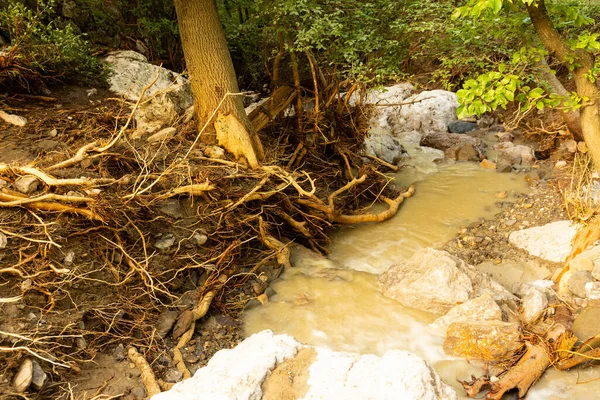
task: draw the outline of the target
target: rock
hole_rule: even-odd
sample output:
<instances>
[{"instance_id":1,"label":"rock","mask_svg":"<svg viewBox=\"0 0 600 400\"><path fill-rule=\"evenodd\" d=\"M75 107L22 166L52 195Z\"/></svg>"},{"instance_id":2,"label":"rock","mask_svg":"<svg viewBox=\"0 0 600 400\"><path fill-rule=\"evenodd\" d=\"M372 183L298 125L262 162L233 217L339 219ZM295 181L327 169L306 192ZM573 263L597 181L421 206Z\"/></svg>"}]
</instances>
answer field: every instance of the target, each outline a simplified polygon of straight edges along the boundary
<instances>
[{"instance_id":1,"label":"rock","mask_svg":"<svg viewBox=\"0 0 600 400\"><path fill-rule=\"evenodd\" d=\"M531 255L553 262L564 262L571 251L571 243L575 235L577 230L576 226L572 226L570 221L563 220L536 227L528 228L523 230L512 232L509 236L509 242L513 245L526 251Z\"/></svg>"},{"instance_id":2,"label":"rock","mask_svg":"<svg viewBox=\"0 0 600 400\"><path fill-rule=\"evenodd\" d=\"M496 138L497 137L499 142L511 142L514 140L514 136L509 132L502 131L495 133Z\"/></svg>"},{"instance_id":3,"label":"rock","mask_svg":"<svg viewBox=\"0 0 600 400\"><path fill-rule=\"evenodd\" d=\"M542 292L534 287L530 288L522 299L522 317L525 323L529 323L534 322L548 306L548 301L546 295Z\"/></svg>"},{"instance_id":4,"label":"rock","mask_svg":"<svg viewBox=\"0 0 600 400\"><path fill-rule=\"evenodd\" d=\"M365 154L379 158L391 164L397 165L403 158L407 157L406 151L399 141L390 134L381 131L371 130L365 140Z\"/></svg>"},{"instance_id":5,"label":"rock","mask_svg":"<svg viewBox=\"0 0 600 400\"><path fill-rule=\"evenodd\" d=\"M206 146L204 150L204 152L207 156L208 158L219 159L225 159L225 150L222 148L218 146Z\"/></svg>"},{"instance_id":6,"label":"rock","mask_svg":"<svg viewBox=\"0 0 600 400\"><path fill-rule=\"evenodd\" d=\"M591 306L583 309L575 318L572 329L573 333L581 340L584 341L596 335L600 332L600 307L591 307Z\"/></svg>"},{"instance_id":7,"label":"rock","mask_svg":"<svg viewBox=\"0 0 600 400\"><path fill-rule=\"evenodd\" d=\"M174 244L176 240L173 234L168 234L166 235L155 242L154 247L158 249L163 250L167 249L174 245Z\"/></svg>"},{"instance_id":8,"label":"rock","mask_svg":"<svg viewBox=\"0 0 600 400\"><path fill-rule=\"evenodd\" d=\"M172 127L168 127L163 129L147 138L147 142L153 144L155 144L169 141L175 134L177 132L176 128Z\"/></svg>"},{"instance_id":9,"label":"rock","mask_svg":"<svg viewBox=\"0 0 600 400\"><path fill-rule=\"evenodd\" d=\"M453 323L448 327L445 341L443 347L447 354L466 358L472 360L497 361L502 360L511 355L521 346L520 340L521 336L518 325L511 323L499 321L485 321L481 322L459 322Z\"/></svg>"},{"instance_id":10,"label":"rock","mask_svg":"<svg viewBox=\"0 0 600 400\"><path fill-rule=\"evenodd\" d=\"M455 322L488 321L502 321L502 310L488 294L472 299L452 308L446 315L435 320L430 326L440 330L445 335L447 329L449 325Z\"/></svg>"},{"instance_id":11,"label":"rock","mask_svg":"<svg viewBox=\"0 0 600 400\"><path fill-rule=\"evenodd\" d=\"M449 400L458 398L452 388L444 383L427 362L408 352L396 350L386 352L382 357L349 353L337 352L331 350L304 346L288 335L275 335L270 331L264 331L251 336L234 348L217 352L205 367L198 370L193 377L175 385L172 389L154 396L151 400L168 400L233 399L240 400L261 399L268 386L265 381L278 366L285 362L287 371L294 370L293 376L299 380L301 375L306 377L304 399L363 399L368 398L391 399ZM302 357L305 362L294 362Z\"/></svg>"},{"instance_id":12,"label":"rock","mask_svg":"<svg viewBox=\"0 0 600 400\"><path fill-rule=\"evenodd\" d=\"M587 271L592 272L592 276L598 280L597 276L600 277L600 246L595 246L591 248L584 251L578 255L569 262L569 270L572 272L583 271Z\"/></svg>"},{"instance_id":13,"label":"rock","mask_svg":"<svg viewBox=\"0 0 600 400\"><path fill-rule=\"evenodd\" d=\"M18 371L15 375L13 379L13 386L17 393L21 393L25 392L30 385L32 381L33 377L33 364L31 358L26 358L22 363Z\"/></svg>"},{"instance_id":14,"label":"rock","mask_svg":"<svg viewBox=\"0 0 600 400\"><path fill-rule=\"evenodd\" d=\"M164 378L165 382L171 382L173 383L181 381L183 378L183 373L180 371L176 369L170 369L165 373Z\"/></svg>"},{"instance_id":15,"label":"rock","mask_svg":"<svg viewBox=\"0 0 600 400\"><path fill-rule=\"evenodd\" d=\"M530 147L522 145L515 145L511 142L503 142L497 144L493 147L497 152L497 170L500 172L509 172L513 169L529 169L535 162L535 157L534 150Z\"/></svg>"},{"instance_id":16,"label":"rock","mask_svg":"<svg viewBox=\"0 0 600 400\"><path fill-rule=\"evenodd\" d=\"M480 166L486 169L490 169L495 170L496 168L496 163L487 159L485 159L480 162Z\"/></svg>"},{"instance_id":17,"label":"rock","mask_svg":"<svg viewBox=\"0 0 600 400\"><path fill-rule=\"evenodd\" d=\"M156 332L159 337L164 338L166 337L175 324L176 321L179 314L177 311L171 310L166 310L159 315L158 320L156 326Z\"/></svg>"},{"instance_id":18,"label":"rock","mask_svg":"<svg viewBox=\"0 0 600 400\"><path fill-rule=\"evenodd\" d=\"M442 132L436 132L434 133L430 133L423 138L421 142L422 145L430 147L444 151L447 158L454 160L483 160L485 157L485 145L480 139L466 135Z\"/></svg>"},{"instance_id":19,"label":"rock","mask_svg":"<svg viewBox=\"0 0 600 400\"><path fill-rule=\"evenodd\" d=\"M453 121L448 124L448 128L449 132L454 133L462 134L465 133L475 130L478 126L478 124L473 122L459 121Z\"/></svg>"},{"instance_id":20,"label":"rock","mask_svg":"<svg viewBox=\"0 0 600 400\"><path fill-rule=\"evenodd\" d=\"M193 236L195 243L198 247L202 246L208 241L208 237L206 235L195 232Z\"/></svg>"},{"instance_id":21,"label":"rock","mask_svg":"<svg viewBox=\"0 0 600 400\"><path fill-rule=\"evenodd\" d=\"M32 360L32 374L31 387L37 390L41 390L46 382L47 376L36 360Z\"/></svg>"},{"instance_id":22,"label":"rock","mask_svg":"<svg viewBox=\"0 0 600 400\"><path fill-rule=\"evenodd\" d=\"M442 132L447 132L449 124L456 121L456 110L458 106L457 98L455 93L443 90L434 90L432 91L425 91L415 95L411 96L404 100L405 103L413 103L402 106L397 113L389 116L392 128L396 132L417 131L425 133Z\"/></svg>"},{"instance_id":23,"label":"rock","mask_svg":"<svg viewBox=\"0 0 600 400\"><path fill-rule=\"evenodd\" d=\"M14 183L15 188L20 192L25 194L29 194L36 191L40 182L35 176L31 175L26 175L18 178Z\"/></svg>"},{"instance_id":24,"label":"rock","mask_svg":"<svg viewBox=\"0 0 600 400\"><path fill-rule=\"evenodd\" d=\"M145 92L144 99L152 99L139 107L135 117L139 130L147 132L155 132L164 126L171 124L193 104L190 82L179 74L164 68L150 64L142 54L127 50L111 52L104 60L109 66L111 70L108 80L110 90L132 101L137 101L142 90L146 86L158 75L158 80Z\"/></svg>"},{"instance_id":25,"label":"rock","mask_svg":"<svg viewBox=\"0 0 600 400\"><path fill-rule=\"evenodd\" d=\"M498 283L492 280L489 275L480 273L463 261L446 252L428 248L417 250L411 258L393 266L379 277L379 285L383 294L400 302L405 306L443 315L458 304L463 303L472 298L488 293L495 301L516 299Z\"/></svg>"},{"instance_id":26,"label":"rock","mask_svg":"<svg viewBox=\"0 0 600 400\"><path fill-rule=\"evenodd\" d=\"M593 282L593 278L591 272L587 271L578 271L569 275L565 283L565 288L572 294L581 298L587 298L586 283Z\"/></svg>"}]
</instances>

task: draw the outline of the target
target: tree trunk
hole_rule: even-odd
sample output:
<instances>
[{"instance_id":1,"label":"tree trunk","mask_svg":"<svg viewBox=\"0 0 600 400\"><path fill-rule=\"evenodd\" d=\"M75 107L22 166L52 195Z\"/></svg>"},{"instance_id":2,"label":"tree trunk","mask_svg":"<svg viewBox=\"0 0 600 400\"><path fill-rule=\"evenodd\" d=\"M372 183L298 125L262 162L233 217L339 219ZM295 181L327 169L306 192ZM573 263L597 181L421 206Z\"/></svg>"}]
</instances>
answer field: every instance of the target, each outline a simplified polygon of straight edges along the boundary
<instances>
[{"instance_id":1,"label":"tree trunk","mask_svg":"<svg viewBox=\"0 0 600 400\"><path fill-rule=\"evenodd\" d=\"M183 49L195 102L195 108L200 130L207 124L209 134L215 135L211 125L216 122L216 115L232 115L245 128L245 132L236 131L234 137L242 140L229 138L217 137L218 142L230 152L237 155L244 155L247 160L260 160L263 156L262 146L245 112L241 96L227 96L217 112L215 112L219 104L228 93L239 93L236 76L214 0L174 0L176 10ZM222 134L225 130L219 129Z\"/></svg>"},{"instance_id":2,"label":"tree trunk","mask_svg":"<svg viewBox=\"0 0 600 400\"><path fill-rule=\"evenodd\" d=\"M580 110L582 132L597 171L600 171L600 118L598 104L598 97L599 91L597 85L587 80L586 75L594 67L594 58L584 50L572 50L567 44L565 39L558 33L549 17L544 0L538 0L537 5L528 5L527 10L538 35L547 50L554 55L563 63L568 66L572 63L576 66L573 70L578 95L585 99L582 103Z\"/></svg>"},{"instance_id":3,"label":"tree trunk","mask_svg":"<svg viewBox=\"0 0 600 400\"><path fill-rule=\"evenodd\" d=\"M536 64L536 71L539 77L547 82L553 92L554 93L565 98L569 98L569 93L550 68L544 57L542 57ZM563 120L567 125L568 129L572 133L574 138L579 141L583 140L583 136L581 128L581 121L579 112L571 110L571 111L560 112Z\"/></svg>"}]
</instances>

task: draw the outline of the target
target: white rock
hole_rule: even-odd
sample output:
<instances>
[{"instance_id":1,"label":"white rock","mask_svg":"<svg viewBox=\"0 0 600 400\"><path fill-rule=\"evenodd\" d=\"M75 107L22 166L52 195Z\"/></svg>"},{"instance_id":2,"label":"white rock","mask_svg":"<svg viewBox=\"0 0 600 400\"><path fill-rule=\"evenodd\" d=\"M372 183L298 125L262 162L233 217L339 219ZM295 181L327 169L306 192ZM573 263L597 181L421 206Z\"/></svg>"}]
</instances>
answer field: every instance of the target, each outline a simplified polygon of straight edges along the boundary
<instances>
[{"instance_id":1,"label":"white rock","mask_svg":"<svg viewBox=\"0 0 600 400\"><path fill-rule=\"evenodd\" d=\"M14 183L15 188L20 192L26 194L32 193L38 189L39 181L35 176L31 175L26 175L18 178Z\"/></svg>"},{"instance_id":2,"label":"white rock","mask_svg":"<svg viewBox=\"0 0 600 400\"><path fill-rule=\"evenodd\" d=\"M546 295L541 291L533 287L531 287L522 299L522 306L523 310L522 314L523 320L527 323L532 322L539 317L542 312L546 309L548 305L548 301Z\"/></svg>"},{"instance_id":3,"label":"white rock","mask_svg":"<svg viewBox=\"0 0 600 400\"><path fill-rule=\"evenodd\" d=\"M509 242L513 245L526 251L531 255L553 262L564 262L566 258L571 252L571 243L577 231L577 227L572 225L570 221L566 220L551 223L546 225L535 227L513 232L509 236Z\"/></svg>"},{"instance_id":4,"label":"white rock","mask_svg":"<svg viewBox=\"0 0 600 400\"><path fill-rule=\"evenodd\" d=\"M317 359L309 369L308 391L302 399L306 400L329 399L365 399L448 400L457 398L455 391L449 386L442 382L437 373L423 360L409 352L397 350L388 351L381 357L373 355L362 355L336 352L326 349L317 348Z\"/></svg>"},{"instance_id":5,"label":"white rock","mask_svg":"<svg viewBox=\"0 0 600 400\"><path fill-rule=\"evenodd\" d=\"M198 370L193 377L175 385L171 390L153 396L151 400L220 400L231 399L242 400L246 399L259 400L262 396L261 384L270 372L277 364L295 356L302 345L289 335L274 335L272 331L264 331L251 336L234 348L217 352L209 362L207 366Z\"/></svg>"},{"instance_id":6,"label":"white rock","mask_svg":"<svg viewBox=\"0 0 600 400\"><path fill-rule=\"evenodd\" d=\"M317 355L316 359L308 369L308 389L303 398L307 400L326 399L363 399L452 400L458 398L451 387L443 383L437 373L423 360L408 352L395 350L387 352L382 356L335 352L329 349L313 348ZM262 398L262 383L279 363L294 357L299 350L306 347L287 335L275 335L270 331L264 331L251 336L233 349L219 351L210 361L207 366L197 371L193 377L175 385L172 389L154 396L152 400L257 400Z\"/></svg>"},{"instance_id":7,"label":"white rock","mask_svg":"<svg viewBox=\"0 0 600 400\"><path fill-rule=\"evenodd\" d=\"M395 132L417 131L425 133L430 133L440 131L446 132L448 129L448 124L457 120L456 115L456 110L459 104L455 93L443 90L435 90L431 91L425 91L407 98L404 102L415 102L412 104L402 106L396 114L390 116L390 122Z\"/></svg>"},{"instance_id":8,"label":"white rock","mask_svg":"<svg viewBox=\"0 0 600 400\"><path fill-rule=\"evenodd\" d=\"M448 327L451 323L458 322L487 321L495 320L500 322L502 319L502 311L495 301L487 294L470 300L452 308L446 315L435 320L430 326L436 329L439 329L444 336Z\"/></svg>"},{"instance_id":9,"label":"white rock","mask_svg":"<svg viewBox=\"0 0 600 400\"><path fill-rule=\"evenodd\" d=\"M387 297L393 298L405 306L443 315L458 304L463 303L472 298L487 294L495 300L515 300L514 296L498 283L494 281L486 274L481 273L461 260L445 251L441 251L429 248L425 248L417 251L411 258L391 267L379 277L379 282L382 293Z\"/></svg>"},{"instance_id":10,"label":"white rock","mask_svg":"<svg viewBox=\"0 0 600 400\"><path fill-rule=\"evenodd\" d=\"M391 164L397 165L403 158L407 157L406 151L399 141L390 134L380 129L371 129L369 134L365 139L365 154L379 158Z\"/></svg>"},{"instance_id":11,"label":"white rock","mask_svg":"<svg viewBox=\"0 0 600 400\"><path fill-rule=\"evenodd\" d=\"M111 71L108 81L110 90L133 101L137 101L144 87L151 83L158 76L158 80L145 92L144 99L153 98L139 107L135 117L138 125L138 130L149 132L155 132L165 125L173 123L177 117L185 112L193 103L190 82L179 74L164 68L149 63L144 55L129 50L112 52L103 60L110 66Z\"/></svg>"}]
</instances>

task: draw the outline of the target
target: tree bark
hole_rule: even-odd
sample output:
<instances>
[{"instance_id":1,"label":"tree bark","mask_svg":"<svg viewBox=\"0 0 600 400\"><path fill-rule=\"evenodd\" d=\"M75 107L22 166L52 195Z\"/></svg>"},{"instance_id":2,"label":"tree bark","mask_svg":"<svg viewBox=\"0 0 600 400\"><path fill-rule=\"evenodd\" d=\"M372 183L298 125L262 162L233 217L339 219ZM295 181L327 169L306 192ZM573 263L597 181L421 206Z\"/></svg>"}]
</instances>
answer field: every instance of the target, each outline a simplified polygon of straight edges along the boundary
<instances>
[{"instance_id":1,"label":"tree bark","mask_svg":"<svg viewBox=\"0 0 600 400\"><path fill-rule=\"evenodd\" d=\"M239 93L237 79L222 27L214 0L174 0L176 10L183 49L195 102L195 108L200 130L207 124L210 133L214 134L212 127L217 115L231 115L237 119L246 130L244 143L252 145L248 148L231 148L240 145L238 141L230 140L223 146L230 152L236 154L247 154L247 159L253 158L259 160L263 158L262 146L243 107L242 96L227 96L216 114L215 111L219 104L228 93Z\"/></svg>"},{"instance_id":2,"label":"tree bark","mask_svg":"<svg viewBox=\"0 0 600 400\"><path fill-rule=\"evenodd\" d=\"M548 14L544 0L538 0L537 5L533 3L527 6L528 12L537 33L545 47L550 53L555 55L562 63L569 66L572 62L574 66L573 73L578 95L584 98L580 110L581 124L583 136L591 154L596 170L600 171L600 118L598 104L598 97L599 91L597 85L587 79L586 74L594 67L594 59L592 55L584 50L573 50L567 45L566 41L555 28Z\"/></svg>"}]
</instances>

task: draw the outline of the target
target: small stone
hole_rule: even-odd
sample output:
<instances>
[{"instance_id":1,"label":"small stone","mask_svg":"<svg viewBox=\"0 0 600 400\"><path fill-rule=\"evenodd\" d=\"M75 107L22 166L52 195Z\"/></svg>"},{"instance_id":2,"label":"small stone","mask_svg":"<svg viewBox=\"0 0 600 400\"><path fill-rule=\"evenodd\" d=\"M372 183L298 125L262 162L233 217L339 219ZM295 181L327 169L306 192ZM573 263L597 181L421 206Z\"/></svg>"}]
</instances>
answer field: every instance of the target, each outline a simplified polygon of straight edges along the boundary
<instances>
[{"instance_id":1,"label":"small stone","mask_svg":"<svg viewBox=\"0 0 600 400\"><path fill-rule=\"evenodd\" d=\"M31 358L26 358L21 365L18 371L13 379L13 386L17 393L21 393L25 392L30 385L32 381L33 377L33 364Z\"/></svg>"},{"instance_id":2,"label":"small stone","mask_svg":"<svg viewBox=\"0 0 600 400\"><path fill-rule=\"evenodd\" d=\"M218 146L206 146L205 150L204 148L204 153L209 157L207 158L220 159L225 159L225 150L222 148Z\"/></svg>"},{"instance_id":3,"label":"small stone","mask_svg":"<svg viewBox=\"0 0 600 400\"><path fill-rule=\"evenodd\" d=\"M592 274L588 271L577 271L572 274L568 279L566 283L566 287L572 294L581 298L587 298L586 284L589 282L593 282Z\"/></svg>"},{"instance_id":4,"label":"small stone","mask_svg":"<svg viewBox=\"0 0 600 400\"><path fill-rule=\"evenodd\" d=\"M496 163L488 159L485 159L481 161L480 166L486 169L492 169L492 170L496 169Z\"/></svg>"},{"instance_id":5,"label":"small stone","mask_svg":"<svg viewBox=\"0 0 600 400\"><path fill-rule=\"evenodd\" d=\"M47 374L46 374L36 360L32 360L32 376L31 385L34 389L39 390L43 387L45 383L47 378Z\"/></svg>"},{"instance_id":6,"label":"small stone","mask_svg":"<svg viewBox=\"0 0 600 400\"><path fill-rule=\"evenodd\" d=\"M173 127L169 127L161 130L147 138L148 143L152 143L150 144L165 142L171 139L175 134L177 130Z\"/></svg>"},{"instance_id":7,"label":"small stone","mask_svg":"<svg viewBox=\"0 0 600 400\"><path fill-rule=\"evenodd\" d=\"M66 255L63 260L63 265L68 266L72 265L74 260L75 254L73 251L69 251Z\"/></svg>"},{"instance_id":8,"label":"small stone","mask_svg":"<svg viewBox=\"0 0 600 400\"><path fill-rule=\"evenodd\" d=\"M113 352L113 353L115 357L116 361L123 361L126 357L127 356L126 351L123 344L120 344L116 346Z\"/></svg>"},{"instance_id":9,"label":"small stone","mask_svg":"<svg viewBox=\"0 0 600 400\"><path fill-rule=\"evenodd\" d=\"M207 242L208 238L206 235L198 233L194 233L193 238L197 246L199 247L203 245Z\"/></svg>"},{"instance_id":10,"label":"small stone","mask_svg":"<svg viewBox=\"0 0 600 400\"><path fill-rule=\"evenodd\" d=\"M32 193L38 189L39 181L35 176L31 175L24 175L26 176L19 177L14 183L15 188L20 192L26 194Z\"/></svg>"},{"instance_id":11,"label":"small stone","mask_svg":"<svg viewBox=\"0 0 600 400\"><path fill-rule=\"evenodd\" d=\"M165 381L175 383L181 381L183 377L183 373L180 371L176 369L169 369L164 376Z\"/></svg>"},{"instance_id":12,"label":"small stone","mask_svg":"<svg viewBox=\"0 0 600 400\"><path fill-rule=\"evenodd\" d=\"M176 239L175 238L172 234L170 234L165 236L165 237L158 240L155 242L154 247L160 250L164 250L169 248L174 245Z\"/></svg>"}]
</instances>

